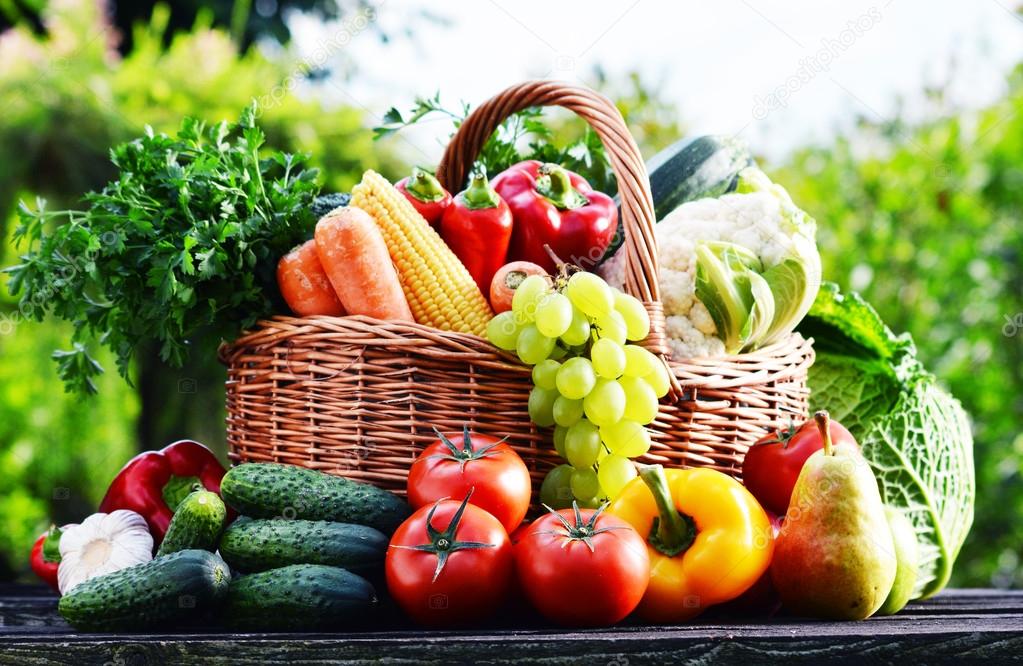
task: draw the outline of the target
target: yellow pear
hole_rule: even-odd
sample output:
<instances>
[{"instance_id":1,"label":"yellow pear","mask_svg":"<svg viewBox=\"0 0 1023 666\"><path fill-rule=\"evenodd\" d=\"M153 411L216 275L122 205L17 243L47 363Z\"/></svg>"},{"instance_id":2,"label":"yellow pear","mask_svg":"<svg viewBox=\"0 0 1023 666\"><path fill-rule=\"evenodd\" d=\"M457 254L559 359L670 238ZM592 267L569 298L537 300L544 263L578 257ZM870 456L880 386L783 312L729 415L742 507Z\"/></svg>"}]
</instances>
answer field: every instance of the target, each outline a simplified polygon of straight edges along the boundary
<instances>
[{"instance_id":1,"label":"yellow pear","mask_svg":"<svg viewBox=\"0 0 1023 666\"><path fill-rule=\"evenodd\" d=\"M857 620L867 618L881 607L893 585L898 567L892 535L876 480L869 465L856 448L832 446L826 412L818 412L815 416L825 447L808 458L796 482L788 512L775 544L771 575L784 607L793 614L816 618Z\"/></svg>"},{"instance_id":2,"label":"yellow pear","mask_svg":"<svg viewBox=\"0 0 1023 666\"><path fill-rule=\"evenodd\" d=\"M892 532L897 563L897 573L893 586L881 608L877 611L877 615L891 615L901 610L911 600L917 577L917 571L919 563L919 549L913 525L903 512L891 506L886 506L887 517Z\"/></svg>"}]
</instances>

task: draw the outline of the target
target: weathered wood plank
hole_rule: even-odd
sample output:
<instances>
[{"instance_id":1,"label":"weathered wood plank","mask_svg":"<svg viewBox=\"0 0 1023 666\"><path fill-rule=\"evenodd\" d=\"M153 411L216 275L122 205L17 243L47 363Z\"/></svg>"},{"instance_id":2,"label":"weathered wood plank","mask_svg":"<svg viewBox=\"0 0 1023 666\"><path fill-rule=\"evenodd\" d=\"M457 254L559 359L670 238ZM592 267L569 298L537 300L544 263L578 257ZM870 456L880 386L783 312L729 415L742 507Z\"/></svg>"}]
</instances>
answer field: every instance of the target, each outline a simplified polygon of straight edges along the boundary
<instances>
[{"instance_id":1,"label":"weathered wood plank","mask_svg":"<svg viewBox=\"0 0 1023 666\"><path fill-rule=\"evenodd\" d=\"M742 661L748 665L786 661L809 663L832 657L877 661L939 662L960 659L1022 660L1023 650L1023 593L982 590L954 590L912 605L896 616L848 623L814 622L788 617L742 621L712 617L686 626L654 627L635 624L601 630L556 631L534 618L516 628L494 626L472 631L425 632L390 622L386 631L303 634L234 634L215 630L198 634L194 628L174 633L134 634L77 634L55 613L56 597L35 591L0 587L0 664L112 664L116 666L258 662L272 664L294 664L340 660L364 664L385 659L394 663L507 663L519 660L627 665L702 660Z\"/></svg>"}]
</instances>

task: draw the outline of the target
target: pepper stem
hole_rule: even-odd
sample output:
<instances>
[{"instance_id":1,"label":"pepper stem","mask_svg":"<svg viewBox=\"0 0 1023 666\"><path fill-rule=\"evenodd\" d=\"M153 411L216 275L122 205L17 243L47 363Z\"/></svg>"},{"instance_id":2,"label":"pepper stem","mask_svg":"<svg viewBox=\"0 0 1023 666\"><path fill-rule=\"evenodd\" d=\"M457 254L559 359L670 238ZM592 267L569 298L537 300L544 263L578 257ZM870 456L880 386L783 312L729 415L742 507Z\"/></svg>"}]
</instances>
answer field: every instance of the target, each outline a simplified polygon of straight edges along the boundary
<instances>
[{"instance_id":1,"label":"pepper stem","mask_svg":"<svg viewBox=\"0 0 1023 666\"><path fill-rule=\"evenodd\" d=\"M442 200L447 194L436 177L425 170L418 167L414 167L411 175L405 186L406 191L413 195L418 200L425 203L436 202Z\"/></svg>"},{"instance_id":2,"label":"pepper stem","mask_svg":"<svg viewBox=\"0 0 1023 666\"><path fill-rule=\"evenodd\" d=\"M690 518L680 513L676 508L672 499L663 467L659 465L641 465L639 469L639 475L650 490L657 506L659 515L654 521L653 529L648 539L653 547L671 558L686 551L695 539L695 526Z\"/></svg>"},{"instance_id":3,"label":"pepper stem","mask_svg":"<svg viewBox=\"0 0 1023 666\"><path fill-rule=\"evenodd\" d=\"M588 204L589 200L572 186L568 172L558 164L546 163L539 166L536 191L550 201L560 210L571 210Z\"/></svg>"},{"instance_id":4,"label":"pepper stem","mask_svg":"<svg viewBox=\"0 0 1023 666\"><path fill-rule=\"evenodd\" d=\"M46 538L43 543L42 554L44 562L55 563L59 563L61 559L59 544L62 533L61 529L55 525L51 525Z\"/></svg>"},{"instance_id":5,"label":"pepper stem","mask_svg":"<svg viewBox=\"0 0 1023 666\"><path fill-rule=\"evenodd\" d=\"M497 193L490 185L484 168L480 167L473 171L472 179L468 188L462 193L461 197L466 207L471 210L494 208L498 207L502 201Z\"/></svg>"},{"instance_id":6,"label":"pepper stem","mask_svg":"<svg viewBox=\"0 0 1023 666\"><path fill-rule=\"evenodd\" d=\"M825 456L829 456L833 455L834 448L830 432L830 417L828 411L822 410L814 413L814 419L822 438Z\"/></svg>"}]
</instances>

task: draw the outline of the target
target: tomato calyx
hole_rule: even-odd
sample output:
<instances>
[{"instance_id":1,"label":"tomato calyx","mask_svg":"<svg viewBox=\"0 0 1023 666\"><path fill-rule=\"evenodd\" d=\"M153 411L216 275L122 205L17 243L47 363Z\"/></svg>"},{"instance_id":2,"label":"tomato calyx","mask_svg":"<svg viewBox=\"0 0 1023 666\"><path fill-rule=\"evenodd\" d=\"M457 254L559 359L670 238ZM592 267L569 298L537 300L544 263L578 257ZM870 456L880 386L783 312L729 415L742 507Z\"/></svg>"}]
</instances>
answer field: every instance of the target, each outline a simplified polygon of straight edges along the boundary
<instances>
[{"instance_id":1,"label":"tomato calyx","mask_svg":"<svg viewBox=\"0 0 1023 666\"><path fill-rule=\"evenodd\" d=\"M433 525L433 518L437 508L443 499L436 501L426 517L426 530L430 543L411 546L407 545L391 544L391 547L430 553L437 555L437 565L431 582L435 582L444 568L451 554L462 550L494 548L495 544L467 541L457 541L456 533L466 507L474 489L470 489L450 521L446 529L442 531L436 529Z\"/></svg>"},{"instance_id":2,"label":"tomato calyx","mask_svg":"<svg viewBox=\"0 0 1023 666\"><path fill-rule=\"evenodd\" d=\"M697 533L695 523L690 516L680 513L675 507L662 465L641 465L638 474L652 493L659 515L653 519L651 531L647 538L648 542L659 552L669 557L674 557L683 553L694 543Z\"/></svg>"},{"instance_id":3,"label":"tomato calyx","mask_svg":"<svg viewBox=\"0 0 1023 666\"><path fill-rule=\"evenodd\" d=\"M477 450L473 448L468 426L463 424L463 439L461 448L455 444L434 426L434 431L450 453L446 454L437 454L427 457L432 458L459 462L460 472L464 472L465 465L471 461L485 458L498 454L493 449L506 440L505 438L487 445Z\"/></svg>"},{"instance_id":4,"label":"tomato calyx","mask_svg":"<svg viewBox=\"0 0 1023 666\"><path fill-rule=\"evenodd\" d=\"M610 505L606 501L592 514L588 520L584 520L577 502L573 500L573 507L574 515L572 523L560 512L545 504L543 506L560 522L563 529L559 530L543 530L536 534L548 534L565 538L560 547L564 548L572 541L581 541L586 544L591 552L596 552L591 538L597 535L619 529L628 529L624 526L618 526L597 527L596 523L602 513Z\"/></svg>"},{"instance_id":5,"label":"tomato calyx","mask_svg":"<svg viewBox=\"0 0 1023 666\"><path fill-rule=\"evenodd\" d=\"M775 432L775 438L762 440L758 443L764 445L769 444L780 443L783 449L787 449L791 440L803 426L796 426L793 420L790 418L788 427L784 430L779 430Z\"/></svg>"}]
</instances>

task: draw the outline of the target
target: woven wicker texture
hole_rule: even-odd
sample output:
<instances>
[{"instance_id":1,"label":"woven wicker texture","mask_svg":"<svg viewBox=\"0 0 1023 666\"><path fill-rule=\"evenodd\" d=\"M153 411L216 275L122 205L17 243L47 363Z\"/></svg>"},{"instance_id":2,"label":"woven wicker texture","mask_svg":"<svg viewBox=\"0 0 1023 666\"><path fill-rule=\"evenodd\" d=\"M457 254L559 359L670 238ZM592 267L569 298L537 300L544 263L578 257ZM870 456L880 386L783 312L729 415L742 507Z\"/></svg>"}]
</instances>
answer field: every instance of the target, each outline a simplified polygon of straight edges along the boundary
<instances>
[{"instance_id":1,"label":"woven wicker texture","mask_svg":"<svg viewBox=\"0 0 1023 666\"><path fill-rule=\"evenodd\" d=\"M547 431L537 432L525 410L531 383L528 369L480 338L402 322L385 322L364 317L275 317L221 349L221 359L227 366L227 435L231 458L236 461L274 461L303 465L403 492L409 465L422 446L435 438L433 428L458 432L466 422L472 430L506 438L528 464L537 487L548 469L559 462ZM745 449L768 430L805 418L807 411L806 373L814 358L810 342L794 334L788 340L750 354L668 362L679 386L662 404L654 429L654 446L644 460L672 465L712 467L738 477ZM438 176L449 189L458 190L480 148L500 122L514 112L531 106L564 106L587 120L603 142L619 182L626 249L626 290L645 303L652 316L652 334L644 344L654 352L664 353L663 316L659 301L653 210L644 162L616 107L604 97L580 86L536 80L511 87L479 107L459 129L438 167Z\"/></svg>"}]
</instances>

